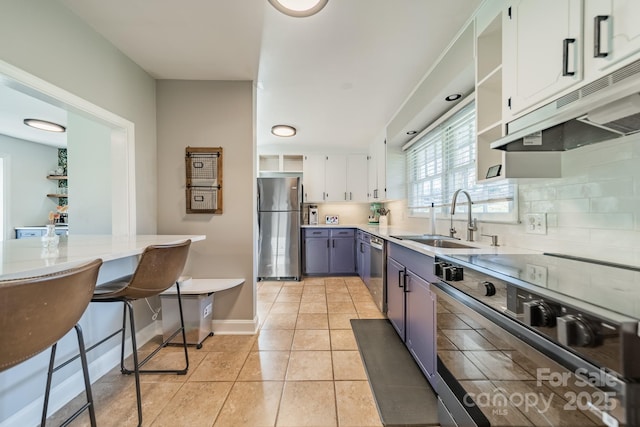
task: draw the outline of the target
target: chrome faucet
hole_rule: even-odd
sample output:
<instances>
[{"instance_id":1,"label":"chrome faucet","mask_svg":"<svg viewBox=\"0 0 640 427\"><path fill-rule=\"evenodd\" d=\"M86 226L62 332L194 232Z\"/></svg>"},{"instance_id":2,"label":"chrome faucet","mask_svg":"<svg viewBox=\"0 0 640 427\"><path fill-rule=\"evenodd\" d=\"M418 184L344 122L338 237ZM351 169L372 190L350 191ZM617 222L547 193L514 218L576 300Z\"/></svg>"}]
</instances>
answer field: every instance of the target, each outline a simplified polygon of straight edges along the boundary
<instances>
[{"instance_id":1,"label":"chrome faucet","mask_svg":"<svg viewBox=\"0 0 640 427\"><path fill-rule=\"evenodd\" d=\"M473 232L477 230L476 219L472 219L472 210L471 206L473 202L468 192L464 190L459 189L454 192L452 199L451 206L451 216L450 237L454 237L456 230L453 226L453 216L455 213L458 193L462 192L467 198L469 206L468 211L467 237L467 241L473 241Z\"/></svg>"}]
</instances>

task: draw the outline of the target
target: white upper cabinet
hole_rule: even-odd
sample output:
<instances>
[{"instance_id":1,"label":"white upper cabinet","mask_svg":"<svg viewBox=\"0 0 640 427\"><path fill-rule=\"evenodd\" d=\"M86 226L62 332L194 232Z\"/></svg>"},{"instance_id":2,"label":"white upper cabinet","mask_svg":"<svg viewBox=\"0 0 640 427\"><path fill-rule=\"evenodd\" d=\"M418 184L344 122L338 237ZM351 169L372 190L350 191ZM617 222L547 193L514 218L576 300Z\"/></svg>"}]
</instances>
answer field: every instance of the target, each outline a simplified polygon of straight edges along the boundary
<instances>
[{"instance_id":1,"label":"white upper cabinet","mask_svg":"<svg viewBox=\"0 0 640 427\"><path fill-rule=\"evenodd\" d=\"M325 201L330 202L347 201L347 157L344 155L326 155L325 172Z\"/></svg>"},{"instance_id":2,"label":"white upper cabinet","mask_svg":"<svg viewBox=\"0 0 640 427\"><path fill-rule=\"evenodd\" d=\"M587 43L585 50L585 69L590 77L596 78L603 74L611 72L611 65L626 65L627 60L635 60L640 52L640 0L585 0L585 39Z\"/></svg>"},{"instance_id":3,"label":"white upper cabinet","mask_svg":"<svg viewBox=\"0 0 640 427\"><path fill-rule=\"evenodd\" d=\"M347 181L347 200L357 202L367 202L368 162L367 156L358 154L359 155L351 155L347 156L346 183Z\"/></svg>"},{"instance_id":4,"label":"white upper cabinet","mask_svg":"<svg viewBox=\"0 0 640 427\"><path fill-rule=\"evenodd\" d=\"M361 202L367 202L367 156L363 154L346 155L342 154L314 154L316 155L304 155L303 168L304 202L342 202L346 201Z\"/></svg>"},{"instance_id":5,"label":"white upper cabinet","mask_svg":"<svg viewBox=\"0 0 640 427\"><path fill-rule=\"evenodd\" d=\"M303 193L304 202L319 202L324 201L325 197L325 155L314 154L316 155L305 155L303 161Z\"/></svg>"},{"instance_id":6,"label":"white upper cabinet","mask_svg":"<svg viewBox=\"0 0 640 427\"><path fill-rule=\"evenodd\" d=\"M374 142L370 146L368 168L368 182L367 197L369 201L383 201L386 197L386 141L382 140Z\"/></svg>"},{"instance_id":7,"label":"white upper cabinet","mask_svg":"<svg viewBox=\"0 0 640 427\"><path fill-rule=\"evenodd\" d=\"M506 102L504 113L505 117L513 116L579 83L583 78L582 52L584 48L582 27L583 19L583 0L515 0L508 3L504 14L503 31L502 77L503 81L503 92Z\"/></svg>"}]
</instances>

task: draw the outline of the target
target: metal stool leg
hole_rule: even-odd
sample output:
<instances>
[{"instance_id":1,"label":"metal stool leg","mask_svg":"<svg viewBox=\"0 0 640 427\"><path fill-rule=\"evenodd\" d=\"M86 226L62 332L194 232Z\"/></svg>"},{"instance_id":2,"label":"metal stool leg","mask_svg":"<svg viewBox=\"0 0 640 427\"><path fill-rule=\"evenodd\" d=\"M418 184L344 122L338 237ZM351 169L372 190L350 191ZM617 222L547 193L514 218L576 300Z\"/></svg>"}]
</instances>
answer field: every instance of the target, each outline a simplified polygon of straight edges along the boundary
<instances>
[{"instance_id":1,"label":"metal stool leg","mask_svg":"<svg viewBox=\"0 0 640 427\"><path fill-rule=\"evenodd\" d=\"M85 347L82 330L79 324L76 324L75 328L78 340L78 343L80 351L80 357L82 366L87 402L87 407L89 411L90 422L92 427L96 427L95 407L92 394L91 385ZM75 416L68 420L69 423L75 419Z\"/></svg>"},{"instance_id":2,"label":"metal stool leg","mask_svg":"<svg viewBox=\"0 0 640 427\"><path fill-rule=\"evenodd\" d=\"M132 303L129 301L125 301L125 310L128 310L130 327L134 368L133 371L135 378L138 418L138 426L142 427L142 406L141 393L140 374L138 358L136 338L136 332L134 320L134 313ZM123 364L123 368L122 372L130 375L131 371L125 369ZM124 338L125 331L123 331L123 336Z\"/></svg>"},{"instance_id":3,"label":"metal stool leg","mask_svg":"<svg viewBox=\"0 0 640 427\"><path fill-rule=\"evenodd\" d=\"M92 427L96 427L95 407L92 394L87 359L82 330L77 323L74 327L76 331L79 350L79 355L81 362L85 391L87 402L62 423L60 427L65 427L75 420L84 410L89 409L90 423ZM77 358L73 358L55 367L55 356L57 347L57 343L52 345L49 367L47 377L43 408L41 423L41 427L45 427L46 423L47 413L53 373L65 366Z\"/></svg>"},{"instance_id":4,"label":"metal stool leg","mask_svg":"<svg viewBox=\"0 0 640 427\"><path fill-rule=\"evenodd\" d=\"M46 386L45 390L44 403L42 415L41 420L41 427L45 427L46 423L47 414L49 399L52 378L54 370L55 356L57 345L56 343L52 345L51 350L50 361L47 376Z\"/></svg>"}]
</instances>

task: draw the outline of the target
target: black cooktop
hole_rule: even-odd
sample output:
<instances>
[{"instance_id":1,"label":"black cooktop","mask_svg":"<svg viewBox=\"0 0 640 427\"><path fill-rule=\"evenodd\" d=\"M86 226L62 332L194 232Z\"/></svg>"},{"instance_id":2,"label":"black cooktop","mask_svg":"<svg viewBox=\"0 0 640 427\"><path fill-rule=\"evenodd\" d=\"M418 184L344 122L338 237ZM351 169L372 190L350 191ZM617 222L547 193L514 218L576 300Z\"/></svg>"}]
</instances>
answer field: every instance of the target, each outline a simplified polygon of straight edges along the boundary
<instances>
[{"instance_id":1,"label":"black cooktop","mask_svg":"<svg viewBox=\"0 0 640 427\"><path fill-rule=\"evenodd\" d=\"M578 257L569 255L546 253L544 254L463 254L447 255L448 258L477 267L486 273L498 273L497 277L515 284L522 282L533 288L542 288L627 316L640 320L640 267Z\"/></svg>"}]
</instances>

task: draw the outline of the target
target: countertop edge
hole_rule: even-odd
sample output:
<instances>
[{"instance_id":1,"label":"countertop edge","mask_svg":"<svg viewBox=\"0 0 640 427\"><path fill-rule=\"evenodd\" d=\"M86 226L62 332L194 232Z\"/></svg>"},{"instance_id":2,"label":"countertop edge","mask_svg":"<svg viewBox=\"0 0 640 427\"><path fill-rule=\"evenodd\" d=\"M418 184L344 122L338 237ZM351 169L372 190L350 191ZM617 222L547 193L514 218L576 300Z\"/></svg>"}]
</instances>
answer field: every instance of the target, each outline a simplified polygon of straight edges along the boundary
<instances>
[{"instance_id":1,"label":"countertop edge","mask_svg":"<svg viewBox=\"0 0 640 427\"><path fill-rule=\"evenodd\" d=\"M408 248L420 253L431 256L453 254L538 254L543 252L520 248L505 246L492 246L489 244L481 242L468 242L473 248L460 248L456 249L448 248L438 248L407 240L403 240L392 237L394 235L400 235L404 234L411 235L429 234L424 232L418 232L414 229L391 226L380 226L369 224L330 224L306 225L301 226L302 229L324 228L353 228L376 236L384 239L389 242ZM466 241L458 239L466 244Z\"/></svg>"},{"instance_id":2,"label":"countertop edge","mask_svg":"<svg viewBox=\"0 0 640 427\"><path fill-rule=\"evenodd\" d=\"M177 243L189 239L193 242L201 241L206 239L206 235L146 235L124 236L102 235L73 235L71 236L61 236L58 248L54 251L44 251L39 237L20 239L10 239L2 242L0 254L2 260L0 274L0 280L9 280L24 277L47 274L67 269L95 259L101 259L106 262L138 255L149 245Z\"/></svg>"}]
</instances>

